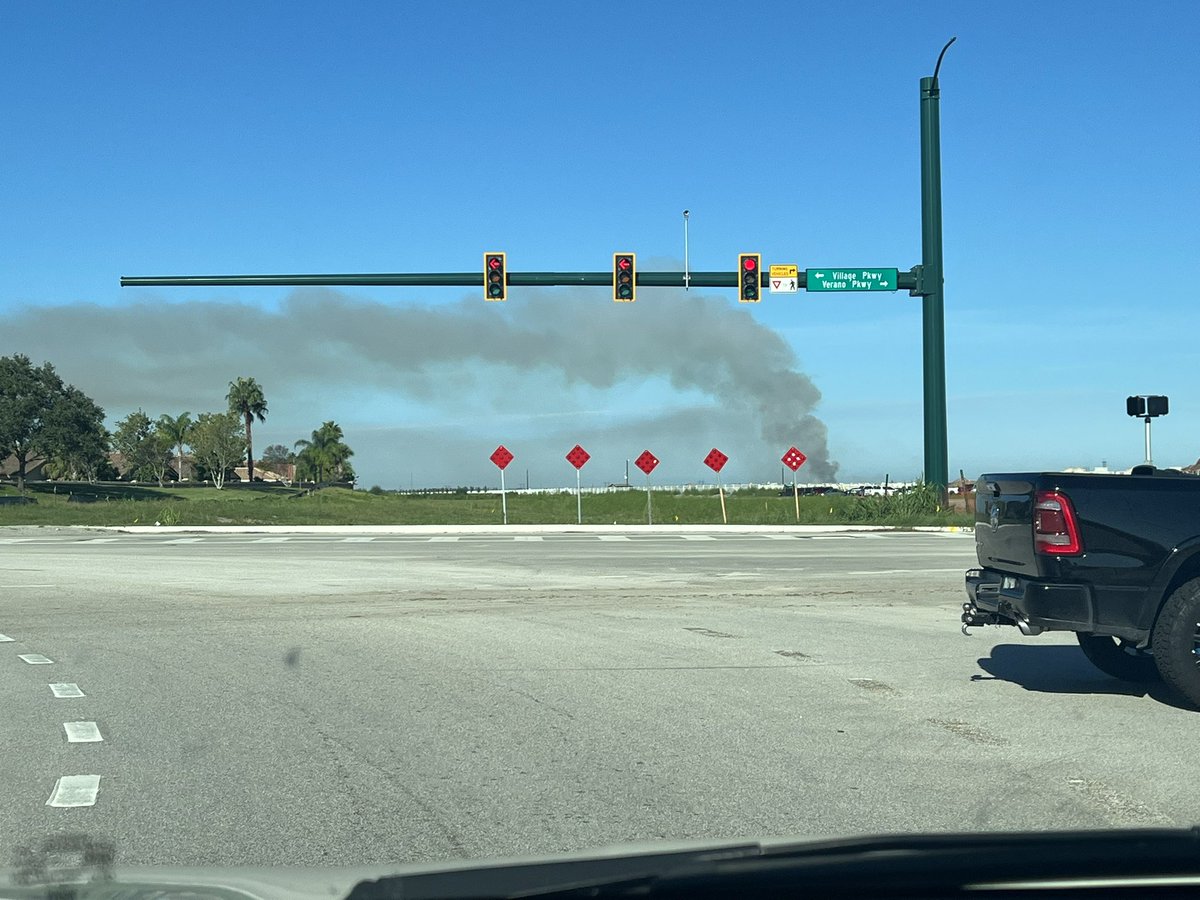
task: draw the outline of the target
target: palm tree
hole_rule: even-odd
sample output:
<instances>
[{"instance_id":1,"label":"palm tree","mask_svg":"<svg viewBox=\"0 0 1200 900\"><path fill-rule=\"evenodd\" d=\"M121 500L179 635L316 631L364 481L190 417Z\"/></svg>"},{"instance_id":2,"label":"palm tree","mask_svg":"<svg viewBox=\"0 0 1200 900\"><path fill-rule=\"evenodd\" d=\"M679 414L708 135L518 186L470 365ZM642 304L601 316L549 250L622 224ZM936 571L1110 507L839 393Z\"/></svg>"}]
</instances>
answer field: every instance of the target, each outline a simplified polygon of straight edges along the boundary
<instances>
[{"instance_id":1,"label":"palm tree","mask_svg":"<svg viewBox=\"0 0 1200 900\"><path fill-rule=\"evenodd\" d=\"M340 474L344 471L346 462L354 453L343 441L343 430L334 421L327 421L318 429L313 431L310 439L302 439L295 442L295 447L301 449L298 459L298 463L302 461L311 469L315 471L318 482L324 482L326 475Z\"/></svg>"},{"instance_id":2,"label":"palm tree","mask_svg":"<svg viewBox=\"0 0 1200 900\"><path fill-rule=\"evenodd\" d=\"M230 412L240 415L245 423L248 481L252 485L254 477L254 469L251 431L253 418L257 417L263 423L268 412L267 404L261 387L254 378L238 378L230 384L230 389L227 398Z\"/></svg>"},{"instance_id":3,"label":"palm tree","mask_svg":"<svg viewBox=\"0 0 1200 900\"><path fill-rule=\"evenodd\" d=\"M186 411L176 418L166 414L161 415L157 423L157 429L171 442L171 446L176 447L178 452L177 477L179 481L183 481L183 448L189 437L194 423L190 416L190 412Z\"/></svg>"}]
</instances>

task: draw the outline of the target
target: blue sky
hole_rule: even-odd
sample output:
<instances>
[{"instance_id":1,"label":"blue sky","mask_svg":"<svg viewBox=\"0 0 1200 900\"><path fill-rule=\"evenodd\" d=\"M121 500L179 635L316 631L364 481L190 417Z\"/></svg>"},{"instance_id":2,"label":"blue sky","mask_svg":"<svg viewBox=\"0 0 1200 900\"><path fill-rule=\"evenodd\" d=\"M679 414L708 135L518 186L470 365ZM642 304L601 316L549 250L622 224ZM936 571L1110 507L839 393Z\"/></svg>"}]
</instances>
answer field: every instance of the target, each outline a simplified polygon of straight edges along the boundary
<instances>
[{"instance_id":1,"label":"blue sky","mask_svg":"<svg viewBox=\"0 0 1200 900\"><path fill-rule=\"evenodd\" d=\"M827 428L828 453L842 479L915 478L922 471L921 302L905 293L768 296L756 307L738 305L731 290L642 290L632 311L600 289L512 289L507 304L485 304L474 289L119 288L120 275L300 272L474 271L484 250L505 249L511 271L606 270L614 250L636 250L642 268L677 269L683 257L682 209L689 208L692 269L732 269L741 250L800 266L911 266L920 260L918 86L947 38L958 35L941 68L950 472L1139 463L1143 430L1122 411L1127 393L1168 393L1173 412L1155 426L1155 460L1178 465L1200 457L1193 308L1200 243L1200 7L1190 3L553 4L7 3L0 6L3 139L0 175L0 351L47 359L116 418L140 406L152 414L220 408L229 380L247 374L263 383L271 410L255 444L291 443L330 418L343 425L364 484L496 484L488 453L503 441L535 484L570 484L574 473L561 457L577 440L594 453L584 481L616 480L642 448L656 452L663 482L705 479L702 458L714 444L729 453L728 481L777 478L786 445L765 422L764 404L790 421L810 412ZM778 404L779 374L793 369L821 395L815 406ZM820 427L808 423L791 442L820 441Z\"/></svg>"}]
</instances>

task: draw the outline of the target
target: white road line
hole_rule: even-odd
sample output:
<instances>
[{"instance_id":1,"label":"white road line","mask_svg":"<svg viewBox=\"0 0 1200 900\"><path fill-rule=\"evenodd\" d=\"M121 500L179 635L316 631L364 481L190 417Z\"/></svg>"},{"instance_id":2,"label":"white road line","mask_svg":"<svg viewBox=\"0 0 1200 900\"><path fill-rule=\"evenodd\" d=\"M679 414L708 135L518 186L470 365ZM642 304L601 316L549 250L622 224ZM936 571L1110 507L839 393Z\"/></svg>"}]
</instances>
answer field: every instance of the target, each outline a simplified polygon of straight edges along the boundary
<instances>
[{"instance_id":1,"label":"white road line","mask_svg":"<svg viewBox=\"0 0 1200 900\"><path fill-rule=\"evenodd\" d=\"M815 541L828 540L855 540L854 536L842 535L830 535L828 536L814 535L810 538Z\"/></svg>"},{"instance_id":2,"label":"white road line","mask_svg":"<svg viewBox=\"0 0 1200 900\"><path fill-rule=\"evenodd\" d=\"M543 541L543 537L538 535L532 536L518 536L514 537L514 541L530 541L539 542Z\"/></svg>"},{"instance_id":3,"label":"white road line","mask_svg":"<svg viewBox=\"0 0 1200 900\"><path fill-rule=\"evenodd\" d=\"M456 542L459 540L458 536L435 536L428 539L431 542Z\"/></svg>"},{"instance_id":4,"label":"white road line","mask_svg":"<svg viewBox=\"0 0 1200 900\"><path fill-rule=\"evenodd\" d=\"M37 665L52 664L54 661L41 654L23 654L18 657L29 665Z\"/></svg>"},{"instance_id":5,"label":"white road line","mask_svg":"<svg viewBox=\"0 0 1200 900\"><path fill-rule=\"evenodd\" d=\"M599 535L599 541L630 541L631 537L620 535Z\"/></svg>"},{"instance_id":6,"label":"white road line","mask_svg":"<svg viewBox=\"0 0 1200 900\"><path fill-rule=\"evenodd\" d=\"M967 570L961 566L954 568L897 569L878 570L868 571L852 571L832 574L857 577L864 576L889 575L921 574L963 573Z\"/></svg>"},{"instance_id":7,"label":"white road line","mask_svg":"<svg viewBox=\"0 0 1200 900\"><path fill-rule=\"evenodd\" d=\"M161 542L163 544L189 544L203 542L205 538L197 537L190 537L188 538L182 538L166 540Z\"/></svg>"},{"instance_id":8,"label":"white road line","mask_svg":"<svg viewBox=\"0 0 1200 900\"><path fill-rule=\"evenodd\" d=\"M111 543L118 541L118 538L92 538L94 539L88 539L79 541L77 542L86 544Z\"/></svg>"},{"instance_id":9,"label":"white road line","mask_svg":"<svg viewBox=\"0 0 1200 900\"><path fill-rule=\"evenodd\" d=\"M96 802L100 783L100 775L61 776L57 781L50 797L46 803L47 806L64 808L93 806Z\"/></svg>"},{"instance_id":10,"label":"white road line","mask_svg":"<svg viewBox=\"0 0 1200 900\"><path fill-rule=\"evenodd\" d=\"M680 537L685 540L696 541L709 541L716 540L715 536L707 535L686 535L680 535Z\"/></svg>"},{"instance_id":11,"label":"white road line","mask_svg":"<svg viewBox=\"0 0 1200 900\"><path fill-rule=\"evenodd\" d=\"M250 542L257 543L282 543L290 540L290 536L279 536L275 537L266 537L255 539Z\"/></svg>"},{"instance_id":12,"label":"white road line","mask_svg":"<svg viewBox=\"0 0 1200 900\"><path fill-rule=\"evenodd\" d=\"M84 743L99 742L103 740L97 725L94 721L64 722L64 727L69 743Z\"/></svg>"},{"instance_id":13,"label":"white road line","mask_svg":"<svg viewBox=\"0 0 1200 900\"><path fill-rule=\"evenodd\" d=\"M16 640L9 636L0 633L0 642L12 642Z\"/></svg>"},{"instance_id":14,"label":"white road line","mask_svg":"<svg viewBox=\"0 0 1200 900\"><path fill-rule=\"evenodd\" d=\"M366 536L364 537L347 537L341 540L343 542L371 542L375 540L375 537Z\"/></svg>"},{"instance_id":15,"label":"white road line","mask_svg":"<svg viewBox=\"0 0 1200 900\"><path fill-rule=\"evenodd\" d=\"M51 683L49 686L55 698L80 698L85 697L84 692L74 683Z\"/></svg>"},{"instance_id":16,"label":"white road line","mask_svg":"<svg viewBox=\"0 0 1200 900\"><path fill-rule=\"evenodd\" d=\"M799 536L788 534L764 534L759 536L771 540L794 540Z\"/></svg>"},{"instance_id":17,"label":"white road line","mask_svg":"<svg viewBox=\"0 0 1200 900\"><path fill-rule=\"evenodd\" d=\"M12 544L29 542L37 540L36 538L4 538L0 540L0 544Z\"/></svg>"}]
</instances>

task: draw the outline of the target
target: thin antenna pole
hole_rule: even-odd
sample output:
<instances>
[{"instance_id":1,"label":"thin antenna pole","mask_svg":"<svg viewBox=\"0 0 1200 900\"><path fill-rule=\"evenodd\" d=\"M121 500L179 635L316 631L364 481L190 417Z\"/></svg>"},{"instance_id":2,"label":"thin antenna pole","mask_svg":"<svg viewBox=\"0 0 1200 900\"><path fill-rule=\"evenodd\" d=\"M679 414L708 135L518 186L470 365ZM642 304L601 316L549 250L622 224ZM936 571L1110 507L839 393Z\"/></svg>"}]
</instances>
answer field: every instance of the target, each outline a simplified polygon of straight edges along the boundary
<instances>
[{"instance_id":1,"label":"thin antenna pole","mask_svg":"<svg viewBox=\"0 0 1200 900\"><path fill-rule=\"evenodd\" d=\"M684 232L684 281L685 291L689 290L690 282L689 255L688 234L689 210L683 210Z\"/></svg>"}]
</instances>

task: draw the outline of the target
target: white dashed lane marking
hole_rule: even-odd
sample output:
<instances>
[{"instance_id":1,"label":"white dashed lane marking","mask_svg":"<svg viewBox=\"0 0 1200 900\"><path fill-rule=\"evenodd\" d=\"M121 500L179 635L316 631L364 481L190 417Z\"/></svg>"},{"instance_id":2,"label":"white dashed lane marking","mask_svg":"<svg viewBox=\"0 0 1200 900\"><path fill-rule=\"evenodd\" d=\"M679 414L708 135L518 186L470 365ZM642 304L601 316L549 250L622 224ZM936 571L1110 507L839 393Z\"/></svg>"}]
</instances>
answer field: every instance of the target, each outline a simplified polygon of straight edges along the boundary
<instances>
[{"instance_id":1,"label":"white dashed lane marking","mask_svg":"<svg viewBox=\"0 0 1200 900\"><path fill-rule=\"evenodd\" d=\"M342 539L344 543L345 542L370 542L374 541L374 537L366 537L349 537Z\"/></svg>"},{"instance_id":2,"label":"white dashed lane marking","mask_svg":"<svg viewBox=\"0 0 1200 900\"><path fill-rule=\"evenodd\" d=\"M103 741L97 724L92 721L64 722L64 727L68 743L90 743Z\"/></svg>"},{"instance_id":3,"label":"white dashed lane marking","mask_svg":"<svg viewBox=\"0 0 1200 900\"><path fill-rule=\"evenodd\" d=\"M13 642L15 639L9 636L0 633L0 642Z\"/></svg>"},{"instance_id":4,"label":"white dashed lane marking","mask_svg":"<svg viewBox=\"0 0 1200 900\"><path fill-rule=\"evenodd\" d=\"M513 539L517 541L521 541L530 542L528 541L538 542L543 541L543 536L518 536Z\"/></svg>"},{"instance_id":5,"label":"white dashed lane marking","mask_svg":"<svg viewBox=\"0 0 1200 900\"><path fill-rule=\"evenodd\" d=\"M620 535L602 535L598 537L600 541L630 541L631 537Z\"/></svg>"},{"instance_id":6,"label":"white dashed lane marking","mask_svg":"<svg viewBox=\"0 0 1200 900\"><path fill-rule=\"evenodd\" d=\"M257 543L281 543L289 541L291 539L286 536L278 536L276 537L266 537L254 539L252 542Z\"/></svg>"},{"instance_id":7,"label":"white dashed lane marking","mask_svg":"<svg viewBox=\"0 0 1200 900\"><path fill-rule=\"evenodd\" d=\"M29 665L37 665L52 664L53 660L41 654L23 654L18 657Z\"/></svg>"},{"instance_id":8,"label":"white dashed lane marking","mask_svg":"<svg viewBox=\"0 0 1200 900\"><path fill-rule=\"evenodd\" d=\"M434 543L452 544L459 539L455 536L443 536L441 537L431 537L429 540Z\"/></svg>"},{"instance_id":9,"label":"white dashed lane marking","mask_svg":"<svg viewBox=\"0 0 1200 900\"><path fill-rule=\"evenodd\" d=\"M103 544L112 543L118 541L118 538L95 538L93 539L89 539L78 541L78 543L89 544Z\"/></svg>"},{"instance_id":10,"label":"white dashed lane marking","mask_svg":"<svg viewBox=\"0 0 1200 900\"><path fill-rule=\"evenodd\" d=\"M712 541L717 539L710 535L680 535L684 540L697 541Z\"/></svg>"},{"instance_id":11,"label":"white dashed lane marking","mask_svg":"<svg viewBox=\"0 0 1200 900\"><path fill-rule=\"evenodd\" d=\"M58 779L46 805L52 807L64 808L93 806L96 802L100 784L100 775L75 775L73 776L63 776Z\"/></svg>"},{"instance_id":12,"label":"white dashed lane marking","mask_svg":"<svg viewBox=\"0 0 1200 900\"><path fill-rule=\"evenodd\" d=\"M74 683L53 683L48 685L55 698L80 698L85 697L84 692Z\"/></svg>"},{"instance_id":13,"label":"white dashed lane marking","mask_svg":"<svg viewBox=\"0 0 1200 900\"><path fill-rule=\"evenodd\" d=\"M202 542L206 539L197 537L192 537L190 538L182 538L163 541L160 543L167 544L189 544Z\"/></svg>"}]
</instances>

